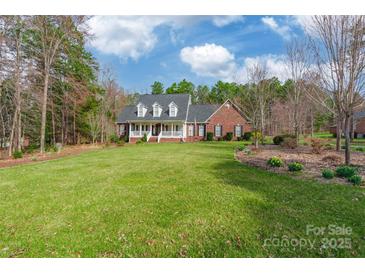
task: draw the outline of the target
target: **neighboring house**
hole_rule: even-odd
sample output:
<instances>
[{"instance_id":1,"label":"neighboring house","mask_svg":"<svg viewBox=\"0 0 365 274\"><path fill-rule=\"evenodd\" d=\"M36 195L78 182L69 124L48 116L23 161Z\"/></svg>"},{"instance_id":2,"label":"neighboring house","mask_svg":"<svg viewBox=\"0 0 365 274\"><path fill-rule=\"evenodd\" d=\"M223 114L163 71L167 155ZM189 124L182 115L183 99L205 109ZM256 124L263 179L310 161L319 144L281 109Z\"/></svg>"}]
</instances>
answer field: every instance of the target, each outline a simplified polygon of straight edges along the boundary
<instances>
[{"instance_id":1,"label":"neighboring house","mask_svg":"<svg viewBox=\"0 0 365 274\"><path fill-rule=\"evenodd\" d=\"M354 138L365 138L365 111L362 111L354 113L352 127L353 134ZM336 134L336 126L332 126L331 128L330 126L330 133L335 134Z\"/></svg>"},{"instance_id":2,"label":"neighboring house","mask_svg":"<svg viewBox=\"0 0 365 274\"><path fill-rule=\"evenodd\" d=\"M117 122L117 131L120 136L128 136L132 144L146 135L148 142L163 142L196 141L206 139L207 132L212 132L215 139L223 138L228 132L232 132L235 139L242 136L244 132L252 130L247 122L239 108L228 100L220 105L199 105L191 104L191 99L189 94L167 94L165 95L141 95L135 105L126 106L119 116Z\"/></svg>"}]
</instances>

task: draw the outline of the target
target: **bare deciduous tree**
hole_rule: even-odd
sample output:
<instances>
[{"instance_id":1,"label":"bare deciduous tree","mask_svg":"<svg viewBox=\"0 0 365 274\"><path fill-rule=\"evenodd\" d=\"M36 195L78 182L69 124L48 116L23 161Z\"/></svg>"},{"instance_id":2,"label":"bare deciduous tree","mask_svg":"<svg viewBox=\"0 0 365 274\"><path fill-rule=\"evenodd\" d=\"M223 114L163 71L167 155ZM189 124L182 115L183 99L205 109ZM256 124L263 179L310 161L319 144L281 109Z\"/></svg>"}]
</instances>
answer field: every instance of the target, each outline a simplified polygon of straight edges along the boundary
<instances>
[{"instance_id":1,"label":"bare deciduous tree","mask_svg":"<svg viewBox=\"0 0 365 274\"><path fill-rule=\"evenodd\" d=\"M287 68L293 84L288 92L288 99L291 104L293 108L293 121L294 133L296 137L296 142L299 142L300 129L301 125L300 123L301 119L300 109L303 99L305 92L304 78L309 68L308 63L308 47L306 41L301 41L297 39L293 39L287 46Z\"/></svg>"},{"instance_id":2,"label":"bare deciduous tree","mask_svg":"<svg viewBox=\"0 0 365 274\"><path fill-rule=\"evenodd\" d=\"M313 16L313 29L317 36L312 39L316 45L315 50L317 60L318 70L321 76L321 81L323 89L327 92L332 99L336 110L337 128L340 129L340 122L344 120L345 150L345 160L346 164L350 164L351 160L350 143L350 137L351 131L350 122L353 117L354 110L363 103L362 96L364 92L365 44L364 45L365 23L365 16Z\"/></svg>"}]
</instances>

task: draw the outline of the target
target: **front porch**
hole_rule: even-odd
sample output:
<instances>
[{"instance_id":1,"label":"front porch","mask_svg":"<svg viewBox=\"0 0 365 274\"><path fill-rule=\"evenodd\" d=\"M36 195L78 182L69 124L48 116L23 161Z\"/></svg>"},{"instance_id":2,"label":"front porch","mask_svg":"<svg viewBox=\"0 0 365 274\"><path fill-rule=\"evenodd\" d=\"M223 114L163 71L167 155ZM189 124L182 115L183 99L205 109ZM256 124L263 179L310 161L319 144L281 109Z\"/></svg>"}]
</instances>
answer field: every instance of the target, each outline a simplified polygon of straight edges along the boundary
<instances>
[{"instance_id":1,"label":"front porch","mask_svg":"<svg viewBox=\"0 0 365 274\"><path fill-rule=\"evenodd\" d=\"M147 141L153 140L158 142L162 139L174 139L178 140L183 138L184 136L183 123L174 122L160 122L156 123L146 122L137 122L129 124L129 138L135 138L139 139L146 135Z\"/></svg>"}]
</instances>

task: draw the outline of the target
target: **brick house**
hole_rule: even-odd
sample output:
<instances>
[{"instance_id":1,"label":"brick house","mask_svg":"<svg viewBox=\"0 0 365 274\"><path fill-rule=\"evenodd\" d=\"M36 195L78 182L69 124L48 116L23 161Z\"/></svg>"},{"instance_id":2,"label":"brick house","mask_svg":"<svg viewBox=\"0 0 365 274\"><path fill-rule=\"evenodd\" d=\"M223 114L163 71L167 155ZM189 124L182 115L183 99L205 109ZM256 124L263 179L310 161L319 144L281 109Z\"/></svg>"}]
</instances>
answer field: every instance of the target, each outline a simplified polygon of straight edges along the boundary
<instances>
[{"instance_id":1,"label":"brick house","mask_svg":"<svg viewBox=\"0 0 365 274\"><path fill-rule=\"evenodd\" d=\"M365 111L362 111L354 113L351 126L354 138L365 138ZM336 126L331 126L330 129L330 133L335 134L336 134Z\"/></svg>"},{"instance_id":2,"label":"brick house","mask_svg":"<svg viewBox=\"0 0 365 274\"><path fill-rule=\"evenodd\" d=\"M241 137L243 133L251 130L250 124L247 121L239 108L229 100L221 104L207 104L203 105L197 104L192 104L190 95L186 94L166 94L162 95L141 95L135 105L130 105L125 107L118 117L117 123L117 131L119 136L127 136L132 144L146 135L148 142L178 142L182 141L187 142L198 141L206 139L208 131L212 133L214 139L224 138L228 132L232 132L234 139Z\"/></svg>"}]
</instances>

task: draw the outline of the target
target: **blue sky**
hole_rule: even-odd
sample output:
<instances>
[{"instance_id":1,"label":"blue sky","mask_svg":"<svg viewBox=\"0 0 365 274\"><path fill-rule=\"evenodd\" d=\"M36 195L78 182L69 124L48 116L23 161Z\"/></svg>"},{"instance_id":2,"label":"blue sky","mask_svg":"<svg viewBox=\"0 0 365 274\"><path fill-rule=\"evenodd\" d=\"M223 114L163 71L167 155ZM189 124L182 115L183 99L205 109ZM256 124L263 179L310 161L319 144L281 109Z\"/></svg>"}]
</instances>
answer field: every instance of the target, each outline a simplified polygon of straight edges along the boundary
<instances>
[{"instance_id":1,"label":"blue sky","mask_svg":"<svg viewBox=\"0 0 365 274\"><path fill-rule=\"evenodd\" d=\"M308 18L300 16L158 16L94 16L89 21L90 29L94 37L87 47L98 60L102 67L111 67L120 85L128 91L150 92L150 85L156 80L162 82L166 87L185 78L197 85L202 84L212 85L218 80L244 82L247 74L245 70L252 62L264 62L272 75L277 75L282 81L287 77L284 63L285 45L292 37L303 37L306 23Z\"/></svg>"}]
</instances>

